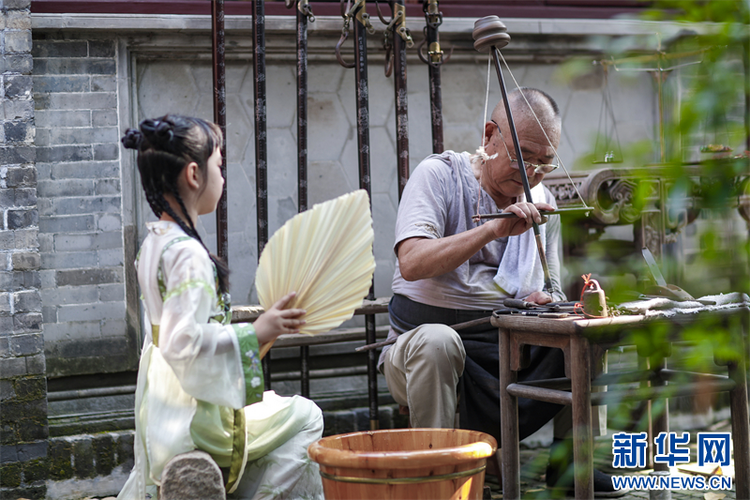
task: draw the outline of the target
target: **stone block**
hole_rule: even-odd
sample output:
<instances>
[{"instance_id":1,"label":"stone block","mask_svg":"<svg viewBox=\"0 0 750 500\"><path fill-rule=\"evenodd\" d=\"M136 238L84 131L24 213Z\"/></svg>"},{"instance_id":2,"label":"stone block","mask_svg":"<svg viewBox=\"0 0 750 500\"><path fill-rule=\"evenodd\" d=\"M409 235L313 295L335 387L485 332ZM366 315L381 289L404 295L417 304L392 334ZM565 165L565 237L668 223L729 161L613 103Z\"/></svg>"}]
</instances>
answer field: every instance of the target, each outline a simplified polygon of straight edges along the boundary
<instances>
[{"instance_id":1,"label":"stone block","mask_svg":"<svg viewBox=\"0 0 750 500\"><path fill-rule=\"evenodd\" d=\"M47 454L47 444L46 440L41 442L29 443L24 443L17 445L17 450L19 461L26 461L45 458Z\"/></svg>"},{"instance_id":2,"label":"stone block","mask_svg":"<svg viewBox=\"0 0 750 500\"><path fill-rule=\"evenodd\" d=\"M75 75L114 75L116 72L116 62L112 59L90 58L76 58L72 59L64 58L56 59L35 59L34 75L64 75L68 74Z\"/></svg>"},{"instance_id":3,"label":"stone block","mask_svg":"<svg viewBox=\"0 0 750 500\"><path fill-rule=\"evenodd\" d=\"M90 286L64 286L41 290L42 304L45 306L55 306L70 304L91 303L97 301L100 293L99 286L92 285Z\"/></svg>"},{"instance_id":4,"label":"stone block","mask_svg":"<svg viewBox=\"0 0 750 500\"><path fill-rule=\"evenodd\" d=\"M39 252L50 252L54 251L53 242L53 236L54 235L50 234L43 233L38 235L38 248ZM40 228L41 226L41 220L40 222Z\"/></svg>"},{"instance_id":5,"label":"stone block","mask_svg":"<svg viewBox=\"0 0 750 500\"><path fill-rule=\"evenodd\" d=\"M24 483L31 484L37 481L46 481L48 474L48 464L46 459L40 459L24 463L23 467Z\"/></svg>"},{"instance_id":6,"label":"stone block","mask_svg":"<svg viewBox=\"0 0 750 500\"><path fill-rule=\"evenodd\" d=\"M101 92L77 93L61 93L38 94L41 100L42 109L69 109L73 110L90 109L116 109L117 105L116 93ZM37 99L37 95L35 95L35 100Z\"/></svg>"},{"instance_id":7,"label":"stone block","mask_svg":"<svg viewBox=\"0 0 750 500\"><path fill-rule=\"evenodd\" d=\"M5 463L0 466L0 485L4 488L12 488L21 486L23 469L22 464L15 462L17 463Z\"/></svg>"},{"instance_id":8,"label":"stone block","mask_svg":"<svg viewBox=\"0 0 750 500\"><path fill-rule=\"evenodd\" d=\"M71 57L84 57L88 56L88 44L86 41L74 40L35 40L32 51L33 57L38 58Z\"/></svg>"},{"instance_id":9,"label":"stone block","mask_svg":"<svg viewBox=\"0 0 750 500\"><path fill-rule=\"evenodd\" d=\"M56 279L58 286L65 286L69 285L74 286L121 282L121 276L117 269L103 269L97 268L95 269L86 269L58 271Z\"/></svg>"},{"instance_id":10,"label":"stone block","mask_svg":"<svg viewBox=\"0 0 750 500\"><path fill-rule=\"evenodd\" d=\"M42 147L37 148L37 160L41 162L51 162L55 163L64 162L79 162L93 159L93 153L91 145L66 145L62 146Z\"/></svg>"},{"instance_id":11,"label":"stone block","mask_svg":"<svg viewBox=\"0 0 750 500\"><path fill-rule=\"evenodd\" d=\"M2 104L4 115L6 120L29 120L35 117L33 100L29 99L27 100L18 100L4 101Z\"/></svg>"},{"instance_id":12,"label":"stone block","mask_svg":"<svg viewBox=\"0 0 750 500\"><path fill-rule=\"evenodd\" d=\"M55 180L46 180L37 182L37 188L39 195L47 198L54 197L87 196L95 195L95 181L87 179L57 179Z\"/></svg>"},{"instance_id":13,"label":"stone block","mask_svg":"<svg viewBox=\"0 0 750 500\"><path fill-rule=\"evenodd\" d=\"M94 144L93 148L94 150L94 155L93 159L97 161L118 160L119 158L120 146L119 141L118 143L108 144Z\"/></svg>"},{"instance_id":14,"label":"stone block","mask_svg":"<svg viewBox=\"0 0 750 500\"><path fill-rule=\"evenodd\" d=\"M7 29L20 30L31 30L31 20L29 12L23 11L7 11L5 17L5 26Z\"/></svg>"},{"instance_id":15,"label":"stone block","mask_svg":"<svg viewBox=\"0 0 750 500\"><path fill-rule=\"evenodd\" d=\"M22 167L10 167L7 169L6 182L8 187L34 187L37 181L36 174L36 169L32 166L26 166ZM33 162L33 159L28 160Z\"/></svg>"},{"instance_id":16,"label":"stone block","mask_svg":"<svg viewBox=\"0 0 750 500\"><path fill-rule=\"evenodd\" d=\"M121 283L119 284L101 285L97 287L99 292L99 300L103 302L121 301L125 300L125 285ZM124 324L122 327L118 326L120 333L125 331Z\"/></svg>"},{"instance_id":17,"label":"stone block","mask_svg":"<svg viewBox=\"0 0 750 500\"><path fill-rule=\"evenodd\" d=\"M116 465L122 465L124 470L129 470L133 467L134 459L134 433L132 432L120 433L117 444L117 454Z\"/></svg>"},{"instance_id":18,"label":"stone block","mask_svg":"<svg viewBox=\"0 0 750 500\"><path fill-rule=\"evenodd\" d=\"M28 228L38 226L38 211L35 209L11 209L6 212L7 216L7 228L11 230Z\"/></svg>"},{"instance_id":19,"label":"stone block","mask_svg":"<svg viewBox=\"0 0 750 500\"><path fill-rule=\"evenodd\" d=\"M12 354L16 356L27 356L37 354L43 352L44 348L44 340L41 333L32 333L34 334L20 335L9 337L9 343ZM19 386L15 389L21 398Z\"/></svg>"},{"instance_id":20,"label":"stone block","mask_svg":"<svg viewBox=\"0 0 750 500\"><path fill-rule=\"evenodd\" d=\"M76 215L101 212L114 213L119 212L121 208L121 201L119 196L99 196L95 197L55 198L40 200L39 207L41 216L64 215Z\"/></svg>"},{"instance_id":21,"label":"stone block","mask_svg":"<svg viewBox=\"0 0 750 500\"><path fill-rule=\"evenodd\" d=\"M73 443L65 438L54 438L49 440L48 459L50 479L59 480L70 479L74 476L72 459L73 455Z\"/></svg>"},{"instance_id":22,"label":"stone block","mask_svg":"<svg viewBox=\"0 0 750 500\"><path fill-rule=\"evenodd\" d=\"M57 314L58 306L55 305L49 306L46 305L42 307L42 312L43 322L46 324L57 323Z\"/></svg>"},{"instance_id":23,"label":"stone block","mask_svg":"<svg viewBox=\"0 0 750 500\"><path fill-rule=\"evenodd\" d=\"M28 377L16 379L14 383L14 389L18 399L21 400L34 400L39 401L46 398L47 388L46 378L43 376L37 376L35 377ZM34 343L43 347L43 340L41 338L41 334L37 334L40 338L40 339ZM37 416L41 416L39 413Z\"/></svg>"},{"instance_id":24,"label":"stone block","mask_svg":"<svg viewBox=\"0 0 750 500\"><path fill-rule=\"evenodd\" d=\"M105 76L91 76L91 84L90 84L92 92L115 92L117 89L117 81L115 76L103 75Z\"/></svg>"},{"instance_id":25,"label":"stone block","mask_svg":"<svg viewBox=\"0 0 750 500\"><path fill-rule=\"evenodd\" d=\"M91 87L90 83L91 79L88 75L75 75L51 76L47 75L43 76L35 76L33 78L33 88L35 93L66 92L87 92L91 91Z\"/></svg>"},{"instance_id":26,"label":"stone block","mask_svg":"<svg viewBox=\"0 0 750 500\"><path fill-rule=\"evenodd\" d=\"M37 313L27 313L17 314L13 316L14 323L13 328L16 333L33 332L41 331L42 327L42 318L41 311ZM29 368L29 363L32 358L26 358L27 364L27 371ZM39 371L28 371L28 373L39 373Z\"/></svg>"},{"instance_id":27,"label":"stone block","mask_svg":"<svg viewBox=\"0 0 750 500\"><path fill-rule=\"evenodd\" d=\"M32 49L32 42L31 31L7 31L4 33L5 37L5 53L17 53L30 52Z\"/></svg>"},{"instance_id":28,"label":"stone block","mask_svg":"<svg viewBox=\"0 0 750 500\"><path fill-rule=\"evenodd\" d=\"M48 427L44 422L46 422L46 414L42 421L25 420L18 422L18 435L20 440L26 442L44 440L48 438L49 434Z\"/></svg>"},{"instance_id":29,"label":"stone block","mask_svg":"<svg viewBox=\"0 0 750 500\"><path fill-rule=\"evenodd\" d=\"M15 191L15 206L22 207L26 207L33 206L37 204L37 188L16 188Z\"/></svg>"},{"instance_id":30,"label":"stone block","mask_svg":"<svg viewBox=\"0 0 750 500\"><path fill-rule=\"evenodd\" d=\"M119 267L124 265L124 254L122 248L116 249L99 250L97 253L99 264L104 267Z\"/></svg>"},{"instance_id":31,"label":"stone block","mask_svg":"<svg viewBox=\"0 0 750 500\"><path fill-rule=\"evenodd\" d=\"M19 488L0 490L0 500L37 499L41 499L46 498L47 492L47 486L43 482L40 486L39 483L33 485L25 485Z\"/></svg>"},{"instance_id":32,"label":"stone block","mask_svg":"<svg viewBox=\"0 0 750 500\"><path fill-rule=\"evenodd\" d=\"M41 298L38 290L29 290L27 291L21 291L13 293L13 303L15 312L39 312L41 309ZM17 355L22 355L29 354L31 353L25 353L13 352ZM14 337L14 339L20 339L28 336L21 336L19 337Z\"/></svg>"},{"instance_id":33,"label":"stone block","mask_svg":"<svg viewBox=\"0 0 750 500\"><path fill-rule=\"evenodd\" d=\"M16 396L14 385L10 380L0 380L0 401L3 401L15 398Z\"/></svg>"},{"instance_id":34,"label":"stone block","mask_svg":"<svg viewBox=\"0 0 750 500\"><path fill-rule=\"evenodd\" d=\"M15 205L15 189L9 188L0 189L0 209L4 209L16 206ZM4 248L9 248L6 244Z\"/></svg>"},{"instance_id":35,"label":"stone block","mask_svg":"<svg viewBox=\"0 0 750 500\"><path fill-rule=\"evenodd\" d=\"M79 178L94 179L119 177L120 173L119 162L113 161L99 162L87 161L85 162L77 162L66 164L59 164L53 165L51 172L51 179Z\"/></svg>"},{"instance_id":36,"label":"stone block","mask_svg":"<svg viewBox=\"0 0 750 500\"><path fill-rule=\"evenodd\" d=\"M101 332L102 337L113 337L122 336L126 334L127 330L127 322L123 319L109 319L102 321Z\"/></svg>"},{"instance_id":37,"label":"stone block","mask_svg":"<svg viewBox=\"0 0 750 500\"><path fill-rule=\"evenodd\" d=\"M119 132L116 127L98 127L94 128L55 128L50 131L50 142L53 145L70 144L91 144L112 142L116 143L119 139Z\"/></svg>"},{"instance_id":38,"label":"stone block","mask_svg":"<svg viewBox=\"0 0 750 500\"><path fill-rule=\"evenodd\" d=\"M84 340L97 339L101 338L101 321L86 322L58 323L56 320L51 323L46 321L44 326L45 344L47 347L60 342L70 341L73 335L78 340Z\"/></svg>"},{"instance_id":39,"label":"stone block","mask_svg":"<svg viewBox=\"0 0 750 500\"><path fill-rule=\"evenodd\" d=\"M32 270L39 269L41 266L41 255L37 252L18 252L12 254L11 259L13 270L17 271Z\"/></svg>"},{"instance_id":40,"label":"stone block","mask_svg":"<svg viewBox=\"0 0 750 500\"><path fill-rule=\"evenodd\" d=\"M96 252L72 252L68 253L58 252L52 253L41 253L42 269L57 269L55 270L97 266L98 260Z\"/></svg>"},{"instance_id":41,"label":"stone block","mask_svg":"<svg viewBox=\"0 0 750 500\"><path fill-rule=\"evenodd\" d=\"M9 143L30 143L34 141L35 129L34 124L29 120L24 121L8 121L3 124L3 128L4 142Z\"/></svg>"},{"instance_id":42,"label":"stone block","mask_svg":"<svg viewBox=\"0 0 750 500\"><path fill-rule=\"evenodd\" d=\"M73 464L73 469L75 477L80 478L90 478L95 477L96 473L94 463L94 451L92 441L88 439L83 439L79 440L76 440L73 445L73 453L74 457Z\"/></svg>"},{"instance_id":43,"label":"stone block","mask_svg":"<svg viewBox=\"0 0 750 500\"><path fill-rule=\"evenodd\" d=\"M103 476L110 475L115 465L115 458L116 450L115 441L112 435L108 434L95 436L93 440L93 448L95 460L96 475Z\"/></svg>"},{"instance_id":44,"label":"stone block","mask_svg":"<svg viewBox=\"0 0 750 500\"><path fill-rule=\"evenodd\" d=\"M3 81L3 85L6 99L14 100L17 99L27 99L31 98L32 84L33 81L31 76L27 75L5 75Z\"/></svg>"},{"instance_id":45,"label":"stone block","mask_svg":"<svg viewBox=\"0 0 750 500\"><path fill-rule=\"evenodd\" d=\"M119 195L121 192L119 179L104 179L96 181L95 194L98 195L102 195L115 194Z\"/></svg>"},{"instance_id":46,"label":"stone block","mask_svg":"<svg viewBox=\"0 0 750 500\"><path fill-rule=\"evenodd\" d=\"M0 316L0 332L12 332L14 328L14 322L12 316ZM9 349L7 342L7 337L0 337L0 358L6 358L10 356ZM2 365L0 362L0 378L5 378Z\"/></svg>"},{"instance_id":47,"label":"stone block","mask_svg":"<svg viewBox=\"0 0 750 500\"><path fill-rule=\"evenodd\" d=\"M81 231L92 231L95 227L95 215L71 215L73 216L53 217L41 217L39 223L39 230L43 233L78 232Z\"/></svg>"},{"instance_id":48,"label":"stone block","mask_svg":"<svg viewBox=\"0 0 750 500\"><path fill-rule=\"evenodd\" d=\"M5 54L0 61L0 71L5 72L13 72L27 75L31 73L34 65L31 54L26 53L12 54Z\"/></svg>"},{"instance_id":49,"label":"stone block","mask_svg":"<svg viewBox=\"0 0 750 500\"><path fill-rule=\"evenodd\" d=\"M96 215L96 226L98 230L103 231L122 231L122 224L120 216L118 214L114 214L106 213L108 214Z\"/></svg>"},{"instance_id":50,"label":"stone block","mask_svg":"<svg viewBox=\"0 0 750 500\"><path fill-rule=\"evenodd\" d=\"M118 119L116 111L112 110L93 110L91 113L92 122L93 126L97 127L102 126L116 126L118 123Z\"/></svg>"},{"instance_id":51,"label":"stone block","mask_svg":"<svg viewBox=\"0 0 750 500\"><path fill-rule=\"evenodd\" d=\"M41 128L62 127L88 127L92 125L91 118L91 112L87 110L68 110L64 111L52 110L39 110L34 115L36 125L38 130Z\"/></svg>"},{"instance_id":52,"label":"stone block","mask_svg":"<svg viewBox=\"0 0 750 500\"><path fill-rule=\"evenodd\" d=\"M10 293L0 293L0 315L5 316L10 315L12 310L11 306L11 302L12 296Z\"/></svg>"},{"instance_id":53,"label":"stone block","mask_svg":"<svg viewBox=\"0 0 750 500\"><path fill-rule=\"evenodd\" d=\"M125 314L125 306L124 302L109 302L105 303L101 303L61 306L58 311L58 321L62 322L81 321L93 321L113 318L115 319L124 318Z\"/></svg>"},{"instance_id":54,"label":"stone block","mask_svg":"<svg viewBox=\"0 0 750 500\"><path fill-rule=\"evenodd\" d=\"M17 165L31 163L35 161L36 157L36 148L25 146L20 146L16 145L11 147L0 147L0 165Z\"/></svg>"},{"instance_id":55,"label":"stone block","mask_svg":"<svg viewBox=\"0 0 750 500\"><path fill-rule=\"evenodd\" d=\"M38 229L32 228L33 229L17 230L14 231L15 235L15 247L18 249L34 249L39 246L38 239Z\"/></svg>"},{"instance_id":56,"label":"stone block","mask_svg":"<svg viewBox=\"0 0 750 500\"><path fill-rule=\"evenodd\" d=\"M26 375L26 362L24 358L4 358L2 363L0 363L0 378L4 379L8 379Z\"/></svg>"},{"instance_id":57,"label":"stone block","mask_svg":"<svg viewBox=\"0 0 750 500\"><path fill-rule=\"evenodd\" d=\"M115 44L114 40L89 40L89 57L115 57Z\"/></svg>"},{"instance_id":58,"label":"stone block","mask_svg":"<svg viewBox=\"0 0 750 500\"><path fill-rule=\"evenodd\" d=\"M190 498L199 498L205 500L224 500L226 496L221 471L208 453L196 450L178 455L168 462L162 473L161 498L165 500L182 500Z\"/></svg>"},{"instance_id":59,"label":"stone block","mask_svg":"<svg viewBox=\"0 0 750 500\"><path fill-rule=\"evenodd\" d=\"M25 357L26 361L27 373L30 375L40 374L44 374L46 369L46 359L44 353L31 356ZM40 326L35 329L37 330L41 330L41 314L38 314L38 324Z\"/></svg>"},{"instance_id":60,"label":"stone block","mask_svg":"<svg viewBox=\"0 0 750 500\"><path fill-rule=\"evenodd\" d=\"M0 463L4 464L11 462L18 462L18 453L15 445L4 445L0 447Z\"/></svg>"}]
</instances>

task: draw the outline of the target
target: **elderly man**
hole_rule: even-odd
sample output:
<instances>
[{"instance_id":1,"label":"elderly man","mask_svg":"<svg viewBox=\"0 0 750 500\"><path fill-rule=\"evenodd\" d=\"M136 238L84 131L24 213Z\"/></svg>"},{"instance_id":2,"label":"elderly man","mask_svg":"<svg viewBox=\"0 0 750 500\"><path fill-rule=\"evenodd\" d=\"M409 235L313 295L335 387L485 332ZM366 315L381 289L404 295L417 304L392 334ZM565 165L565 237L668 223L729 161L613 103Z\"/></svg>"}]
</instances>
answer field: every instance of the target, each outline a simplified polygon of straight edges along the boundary
<instances>
[{"instance_id":1,"label":"elderly man","mask_svg":"<svg viewBox=\"0 0 750 500\"><path fill-rule=\"evenodd\" d=\"M555 168L555 152L561 137L561 121L557 105L549 95L537 89L521 88L508 95L533 199L526 200L511 133L502 102L496 106L484 130L484 151L474 155L449 151L428 157L415 169L404 191L397 216L395 249L397 262L393 283L393 298L389 306L391 329L389 336L397 341L381 352L380 364L391 393L398 403L409 407L411 427L452 428L458 403L461 427L478 430L500 437L497 330L485 324L457 332L448 326L488 316L501 306L504 298L520 298L539 304L566 300L560 288L559 217L553 216L540 228L551 275L552 290L543 291L544 280L532 230L532 221L542 222L539 211L555 209L554 197L541 183L544 176ZM529 366L519 373L519 381L564 377L563 355L559 349L532 347ZM521 439L531 434L555 416L562 406L519 398L519 430ZM483 223L473 223L472 215L500 211L516 213L517 218L494 219ZM594 489L613 489L606 477L603 485Z\"/></svg>"}]
</instances>

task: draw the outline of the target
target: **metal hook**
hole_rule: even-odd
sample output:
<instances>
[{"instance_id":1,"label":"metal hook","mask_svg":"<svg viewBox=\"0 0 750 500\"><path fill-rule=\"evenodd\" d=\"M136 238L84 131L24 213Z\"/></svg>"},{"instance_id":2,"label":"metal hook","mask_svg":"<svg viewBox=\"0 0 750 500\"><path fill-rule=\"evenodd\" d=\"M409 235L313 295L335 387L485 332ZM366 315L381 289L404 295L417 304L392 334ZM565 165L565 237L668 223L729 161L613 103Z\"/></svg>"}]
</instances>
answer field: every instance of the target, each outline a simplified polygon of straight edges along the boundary
<instances>
[{"instance_id":1,"label":"metal hook","mask_svg":"<svg viewBox=\"0 0 750 500\"><path fill-rule=\"evenodd\" d=\"M315 22L315 17L313 14L311 6L309 4L309 0L285 0L285 7L288 9L293 8L296 2L298 11L304 16L306 17L309 22Z\"/></svg>"},{"instance_id":2,"label":"metal hook","mask_svg":"<svg viewBox=\"0 0 750 500\"><path fill-rule=\"evenodd\" d=\"M348 25L345 31L342 30L342 34L340 38L335 47L335 55L337 60L339 64L345 68L350 69L355 67L355 62L347 63L342 57L340 51L342 45L348 37Z\"/></svg>"}]
</instances>

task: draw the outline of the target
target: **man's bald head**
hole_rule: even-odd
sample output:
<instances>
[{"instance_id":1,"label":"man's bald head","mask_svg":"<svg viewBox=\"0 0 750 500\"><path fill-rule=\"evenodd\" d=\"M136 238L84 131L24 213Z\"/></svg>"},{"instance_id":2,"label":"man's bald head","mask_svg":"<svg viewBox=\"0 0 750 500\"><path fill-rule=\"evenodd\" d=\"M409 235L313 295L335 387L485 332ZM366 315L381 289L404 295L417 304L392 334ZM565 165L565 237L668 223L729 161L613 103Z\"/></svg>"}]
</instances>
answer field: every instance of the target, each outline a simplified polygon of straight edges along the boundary
<instances>
[{"instance_id":1,"label":"man's bald head","mask_svg":"<svg viewBox=\"0 0 750 500\"><path fill-rule=\"evenodd\" d=\"M518 130L527 127L539 127L534 116L536 116L555 147L559 144L561 129L561 119L558 106L554 99L545 92L536 88L521 87L515 89L508 94L508 99L515 123ZM504 133L509 130L507 118L503 103L501 100L493 110L492 119L500 126Z\"/></svg>"}]
</instances>

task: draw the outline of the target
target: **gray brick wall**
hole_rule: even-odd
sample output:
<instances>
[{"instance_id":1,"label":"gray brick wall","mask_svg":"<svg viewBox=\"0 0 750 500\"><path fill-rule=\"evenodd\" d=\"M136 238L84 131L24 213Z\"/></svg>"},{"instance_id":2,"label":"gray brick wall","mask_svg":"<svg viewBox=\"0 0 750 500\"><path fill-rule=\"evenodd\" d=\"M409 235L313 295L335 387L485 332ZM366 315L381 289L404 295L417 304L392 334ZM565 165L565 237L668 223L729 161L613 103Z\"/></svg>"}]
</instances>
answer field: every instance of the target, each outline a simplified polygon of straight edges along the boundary
<instances>
[{"instance_id":1,"label":"gray brick wall","mask_svg":"<svg viewBox=\"0 0 750 500\"><path fill-rule=\"evenodd\" d=\"M16 0L0 3L2 18L0 40L0 238L0 498L44 498L46 493L48 434L47 411L47 392L42 314L39 238L38 182L34 147L35 129L32 93L32 44L29 0Z\"/></svg>"},{"instance_id":2,"label":"gray brick wall","mask_svg":"<svg viewBox=\"0 0 750 500\"><path fill-rule=\"evenodd\" d=\"M126 314L118 117L116 43L114 39L77 39L53 33L35 34L32 53L34 57L33 81L36 123L36 163L38 171L39 236L42 286L41 302L45 332L48 377L58 377L132 370L136 369L137 355L133 337L126 327ZM19 212L14 218L21 220L30 216Z\"/></svg>"}]
</instances>

